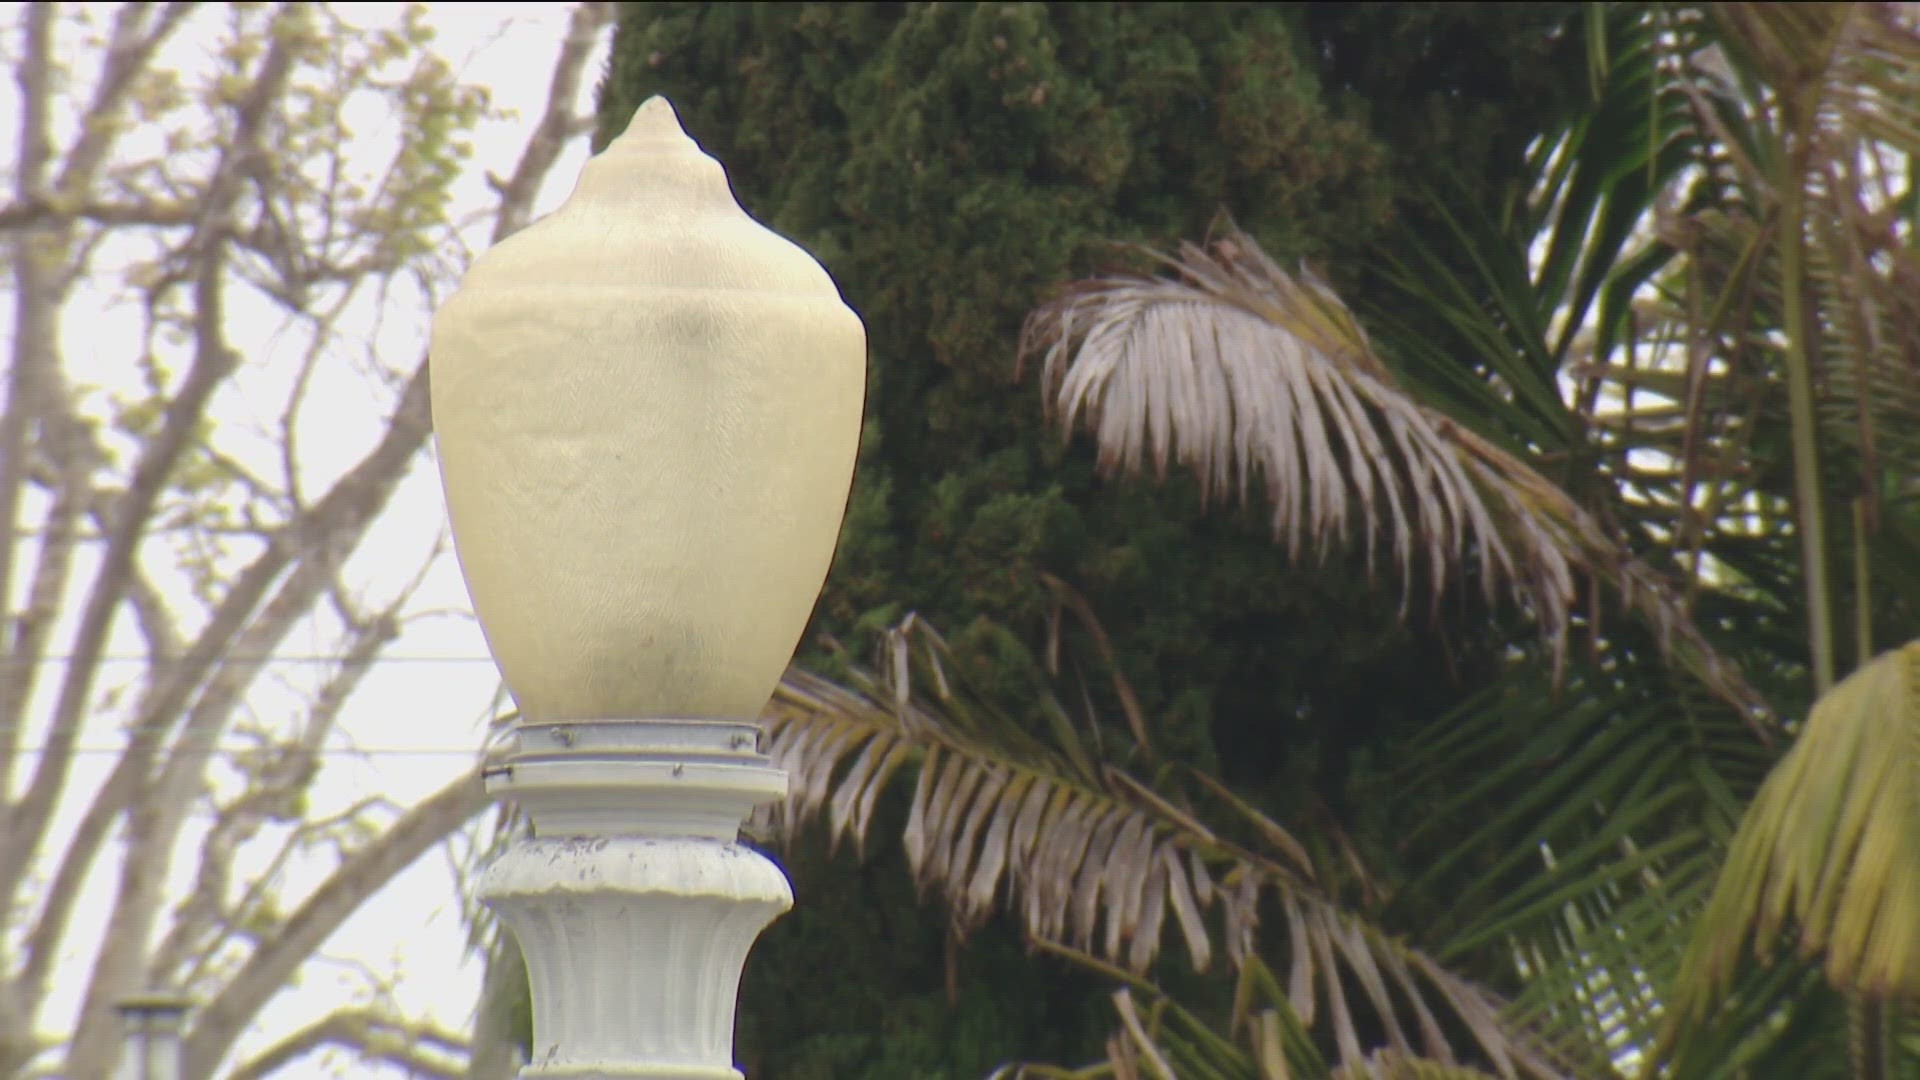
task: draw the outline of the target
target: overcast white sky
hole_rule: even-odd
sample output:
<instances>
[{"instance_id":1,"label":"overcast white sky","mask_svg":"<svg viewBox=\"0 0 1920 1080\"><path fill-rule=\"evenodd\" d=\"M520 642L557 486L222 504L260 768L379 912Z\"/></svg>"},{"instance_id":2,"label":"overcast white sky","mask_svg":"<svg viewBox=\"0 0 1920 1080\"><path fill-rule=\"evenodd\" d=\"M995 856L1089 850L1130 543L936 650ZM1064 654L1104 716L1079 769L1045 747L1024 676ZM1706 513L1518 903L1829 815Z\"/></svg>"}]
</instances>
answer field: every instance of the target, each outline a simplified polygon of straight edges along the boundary
<instances>
[{"instance_id":1,"label":"overcast white sky","mask_svg":"<svg viewBox=\"0 0 1920 1080\"><path fill-rule=\"evenodd\" d=\"M343 731L315 789L314 810L326 814L376 794L409 805L471 766L497 686L497 674L469 610L464 587L451 553L440 556L408 609L430 615L412 621L346 708ZM349 962L315 966L298 986L276 997L240 1047L241 1059L342 1004L366 999L369 971L390 982L404 1011L464 1031L481 974L464 956L464 929L448 859L431 853L359 913L324 950ZM474 167L457 190L454 217L493 205L483 175L509 173L542 106L569 9L558 3L433 3L425 5L439 34L438 49L517 117L482 127ZM392 395L377 386L378 367L404 371L420 356L430 312L423 301L402 295L376 324L371 303L348 324L347 337L369 343L376 363L328 363L315 383L301 431L307 491L322 491L376 439ZM414 576L446 520L436 468L422 457L348 574L378 599ZM248 370L214 405L215 421L230 435L277 418L301 343L284 333L282 318L262 304L256 313L239 306L229 327L233 343L249 352ZM136 377L130 363L139 343L130 314L77 304L65 331L69 378L110 391ZM326 669L301 657L327 653L335 644L323 625L294 637L250 705L258 714L296 703ZM70 1017L83 990L112 884L100 874L76 922L91 940L64 958L51 1017ZM114 728L91 729L73 787L87 797L113 763ZM279 1076L401 1076L397 1071L374 1072L336 1053L312 1056ZM536 208L544 214L564 199L587 152L583 139L562 159ZM376 23L396 18L400 4L336 4L355 22ZM317 865L289 869L289 891L303 895L327 869ZM582 89L581 108L590 108L604 63L604 41ZM369 115L351 123L375 140L403 135ZM278 476L278 459L263 440L259 468ZM0 116L15 117L10 79L0 93ZM109 646L114 654L136 655L141 647L131 636ZM70 829L84 802L70 798L64 829ZM190 58L196 44L187 39L177 45ZM471 245L484 246L484 231L476 231Z\"/></svg>"}]
</instances>

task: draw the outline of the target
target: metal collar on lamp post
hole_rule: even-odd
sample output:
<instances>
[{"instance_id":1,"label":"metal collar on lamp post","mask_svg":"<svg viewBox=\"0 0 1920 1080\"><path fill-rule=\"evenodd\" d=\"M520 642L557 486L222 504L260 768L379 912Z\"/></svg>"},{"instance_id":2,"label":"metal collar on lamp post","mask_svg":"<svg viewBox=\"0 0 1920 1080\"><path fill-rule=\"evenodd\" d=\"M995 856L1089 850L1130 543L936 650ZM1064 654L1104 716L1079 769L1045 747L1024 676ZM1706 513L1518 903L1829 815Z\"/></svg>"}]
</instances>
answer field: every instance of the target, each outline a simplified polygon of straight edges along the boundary
<instances>
[{"instance_id":1,"label":"metal collar on lamp post","mask_svg":"<svg viewBox=\"0 0 1920 1080\"><path fill-rule=\"evenodd\" d=\"M687 136L664 98L640 107L626 133L586 165L574 193L559 210L486 252L435 317L431 347L433 411L456 550L488 642L524 714L508 762L487 783L528 812L536 836L511 848L486 872L481 893L518 939L527 960L535 1020L529 1077L647 1076L656 1080L730 1080L737 980L753 940L792 900L784 874L736 839L752 807L785 796L786 778L757 751L757 719L790 659L827 572L850 486L865 387L865 329L812 256L749 218L734 200L723 169Z\"/></svg>"}]
</instances>

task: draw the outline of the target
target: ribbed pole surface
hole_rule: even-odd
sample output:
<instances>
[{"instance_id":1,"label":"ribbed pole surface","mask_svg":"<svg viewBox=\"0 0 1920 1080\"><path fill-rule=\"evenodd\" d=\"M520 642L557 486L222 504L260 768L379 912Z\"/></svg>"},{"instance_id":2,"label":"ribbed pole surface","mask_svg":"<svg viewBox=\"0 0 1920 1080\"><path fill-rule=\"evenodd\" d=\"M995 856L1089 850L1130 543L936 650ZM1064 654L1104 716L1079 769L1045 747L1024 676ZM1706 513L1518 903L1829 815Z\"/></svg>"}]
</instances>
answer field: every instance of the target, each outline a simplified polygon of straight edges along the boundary
<instances>
[{"instance_id":1,"label":"ribbed pole surface","mask_svg":"<svg viewBox=\"0 0 1920 1080\"><path fill-rule=\"evenodd\" d=\"M735 840L738 825L754 805L783 796L786 777L752 749L750 725L716 722L532 725L522 731L519 751L491 786L529 812L537 835L514 845L486 870L480 895L515 936L526 959L532 993L534 1038L524 1078L650 1078L654 1080L737 1080L732 1043L739 978L751 945L766 925L792 905L789 884L777 865Z\"/></svg>"}]
</instances>

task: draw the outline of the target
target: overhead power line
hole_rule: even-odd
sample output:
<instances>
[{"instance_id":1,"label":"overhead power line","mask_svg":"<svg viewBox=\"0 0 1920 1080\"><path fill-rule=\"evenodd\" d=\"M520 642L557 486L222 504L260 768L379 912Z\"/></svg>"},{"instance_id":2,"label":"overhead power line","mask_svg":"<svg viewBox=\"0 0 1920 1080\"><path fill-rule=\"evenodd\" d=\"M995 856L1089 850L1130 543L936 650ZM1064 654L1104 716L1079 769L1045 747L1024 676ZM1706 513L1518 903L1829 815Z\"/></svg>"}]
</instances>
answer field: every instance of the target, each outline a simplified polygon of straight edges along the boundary
<instances>
[{"instance_id":1,"label":"overhead power line","mask_svg":"<svg viewBox=\"0 0 1920 1080\"><path fill-rule=\"evenodd\" d=\"M345 659L344 654L272 654L248 656L222 653L217 660L256 663L339 663ZM373 659L370 663L494 663L494 658L487 656L382 655ZM74 662L77 658L71 654L52 654L25 658L0 657L0 666ZM166 663L184 661L182 656L158 657L135 654L109 654L96 658L100 662Z\"/></svg>"},{"instance_id":2,"label":"overhead power line","mask_svg":"<svg viewBox=\"0 0 1920 1080\"><path fill-rule=\"evenodd\" d=\"M324 747L312 752L318 756L332 758L345 756L356 757L436 757L461 756L479 759L482 749L477 743L473 745L446 744L438 746L342 747ZM72 748L72 752L79 755L118 755L126 752L127 746L93 745L79 745ZM223 751L230 754L260 749L257 744L239 744L223 747ZM21 747L21 754L32 755L44 752L45 746Z\"/></svg>"}]
</instances>

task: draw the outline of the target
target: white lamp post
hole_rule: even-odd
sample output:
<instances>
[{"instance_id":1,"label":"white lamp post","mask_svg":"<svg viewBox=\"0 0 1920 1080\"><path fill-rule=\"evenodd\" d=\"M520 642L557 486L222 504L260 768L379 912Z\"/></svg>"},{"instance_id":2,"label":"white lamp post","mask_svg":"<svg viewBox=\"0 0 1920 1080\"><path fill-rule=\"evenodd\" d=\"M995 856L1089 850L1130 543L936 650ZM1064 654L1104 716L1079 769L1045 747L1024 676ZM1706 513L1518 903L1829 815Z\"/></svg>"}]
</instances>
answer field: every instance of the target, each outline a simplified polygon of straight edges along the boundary
<instances>
[{"instance_id":1,"label":"white lamp post","mask_svg":"<svg viewBox=\"0 0 1920 1080\"><path fill-rule=\"evenodd\" d=\"M529 813L535 835L506 852L485 874L481 891L524 949L532 988L534 1039L527 1077L729 1080L737 980L752 941L792 900L781 870L737 841L739 825L755 805L783 796L787 778L757 752L757 720L802 634L831 558L851 481L865 387L865 332L823 268L800 248L751 220L733 200L723 169L688 138L664 98L641 106L626 133L586 165L571 197L559 210L485 253L434 319L431 344L432 404L457 552L489 644L523 712L513 756L489 785Z\"/></svg>"},{"instance_id":2,"label":"white lamp post","mask_svg":"<svg viewBox=\"0 0 1920 1080\"><path fill-rule=\"evenodd\" d=\"M192 1004L189 999L177 995L155 993L124 998L115 1006L123 1018L124 1028L123 1052L119 1072L120 1080L180 1080L182 1072L182 1037L186 1015Z\"/></svg>"}]
</instances>

